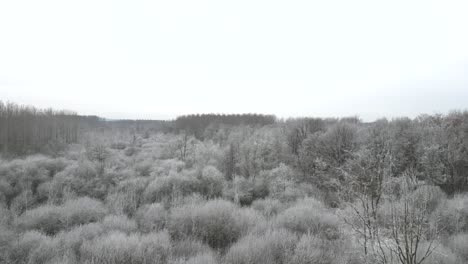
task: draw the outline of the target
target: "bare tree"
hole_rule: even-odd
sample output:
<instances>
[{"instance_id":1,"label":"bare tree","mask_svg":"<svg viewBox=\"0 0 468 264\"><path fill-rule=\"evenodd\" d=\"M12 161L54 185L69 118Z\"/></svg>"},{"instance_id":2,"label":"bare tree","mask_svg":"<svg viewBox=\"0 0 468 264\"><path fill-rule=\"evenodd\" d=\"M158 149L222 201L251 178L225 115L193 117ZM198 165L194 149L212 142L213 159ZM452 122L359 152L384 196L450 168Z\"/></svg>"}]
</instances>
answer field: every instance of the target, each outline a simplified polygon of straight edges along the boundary
<instances>
[{"instance_id":1,"label":"bare tree","mask_svg":"<svg viewBox=\"0 0 468 264\"><path fill-rule=\"evenodd\" d=\"M183 161L186 161L188 156L193 150L195 143L195 138L185 131L182 131L179 137L176 142L176 146L175 146L178 153L179 159Z\"/></svg>"},{"instance_id":2,"label":"bare tree","mask_svg":"<svg viewBox=\"0 0 468 264\"><path fill-rule=\"evenodd\" d=\"M429 224L430 211L428 209L428 202L430 193L422 191L421 195L414 195L414 191L419 187L417 182L412 174L409 173L405 176L406 180L403 186L402 196L398 201L392 202L390 208L391 212L390 225L391 232L390 243L386 245L392 253L397 256L401 264L421 264L430 256L436 247L434 244L439 232L438 226Z\"/></svg>"},{"instance_id":3,"label":"bare tree","mask_svg":"<svg viewBox=\"0 0 468 264\"><path fill-rule=\"evenodd\" d=\"M349 204L353 214L344 218L345 222L355 231L358 236L363 248L365 258L377 259L381 263L389 263L384 244L381 239L381 228L379 224L379 211L383 201L385 180L389 177L390 172L389 168L390 152L387 129L387 122L384 120L378 122L372 127L367 130L367 141L361 150L353 154L353 158L347 164L344 171L350 187L348 193L350 202Z\"/></svg>"},{"instance_id":4,"label":"bare tree","mask_svg":"<svg viewBox=\"0 0 468 264\"><path fill-rule=\"evenodd\" d=\"M106 146L103 144L97 144L97 145L89 147L88 148L87 152L88 158L92 161L93 161L97 162L98 166L98 171L101 176L104 172L106 163L110 155L110 153Z\"/></svg>"},{"instance_id":5,"label":"bare tree","mask_svg":"<svg viewBox=\"0 0 468 264\"><path fill-rule=\"evenodd\" d=\"M237 168L238 151L234 143L230 143L230 144L225 153L223 159L223 166L226 180L232 180L237 172Z\"/></svg>"},{"instance_id":6,"label":"bare tree","mask_svg":"<svg viewBox=\"0 0 468 264\"><path fill-rule=\"evenodd\" d=\"M384 245L381 240L379 221L379 211L383 198L383 191L384 181L386 177L385 165L385 156L372 156L376 162L371 162L371 152L358 153L358 158L351 166L350 173L346 172L350 181L352 201L349 204L353 214L344 218L345 222L355 231L363 248L365 258L368 259L370 257L373 259L377 258L380 263L389 263L385 250Z\"/></svg>"},{"instance_id":7,"label":"bare tree","mask_svg":"<svg viewBox=\"0 0 468 264\"><path fill-rule=\"evenodd\" d=\"M292 153L297 156L299 155L299 152L303 142L309 135L321 131L325 131L325 125L323 120L318 118L303 118L295 120L289 121L293 125L289 132L287 136L287 143Z\"/></svg>"}]
</instances>

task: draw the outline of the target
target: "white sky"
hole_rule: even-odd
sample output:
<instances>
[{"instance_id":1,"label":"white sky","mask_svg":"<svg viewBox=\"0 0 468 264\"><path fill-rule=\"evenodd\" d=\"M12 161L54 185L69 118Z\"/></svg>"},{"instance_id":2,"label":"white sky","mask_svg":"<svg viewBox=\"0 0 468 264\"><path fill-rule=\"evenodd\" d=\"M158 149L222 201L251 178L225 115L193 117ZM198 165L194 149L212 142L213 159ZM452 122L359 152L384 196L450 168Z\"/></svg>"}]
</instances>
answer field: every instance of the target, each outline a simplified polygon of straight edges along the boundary
<instances>
[{"instance_id":1,"label":"white sky","mask_svg":"<svg viewBox=\"0 0 468 264\"><path fill-rule=\"evenodd\" d=\"M0 100L45 107L75 110L82 114L93 114L111 118L171 118L178 114L208 112L221 113L246 112L271 113L280 116L337 116L358 115L367 121L382 116L416 115L420 113L446 112L453 109L466 109L468 100L468 1L394 0L390 1L368 0L277 1L273 0L161 0L104 1L100 0L0 0Z\"/></svg>"}]
</instances>

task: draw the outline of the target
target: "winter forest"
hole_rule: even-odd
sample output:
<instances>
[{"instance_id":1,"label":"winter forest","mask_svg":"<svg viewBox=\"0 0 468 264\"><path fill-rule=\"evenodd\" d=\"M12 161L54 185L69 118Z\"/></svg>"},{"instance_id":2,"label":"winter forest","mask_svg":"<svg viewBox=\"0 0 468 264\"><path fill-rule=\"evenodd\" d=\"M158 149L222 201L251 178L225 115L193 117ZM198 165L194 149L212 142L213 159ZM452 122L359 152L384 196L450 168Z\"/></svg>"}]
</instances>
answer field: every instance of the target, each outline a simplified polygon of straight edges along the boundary
<instances>
[{"instance_id":1,"label":"winter forest","mask_svg":"<svg viewBox=\"0 0 468 264\"><path fill-rule=\"evenodd\" d=\"M440 114L422 114L413 119L404 117L365 122L358 117L338 118L307 117L284 119L271 115L249 114L201 114L180 116L173 120L110 120L95 116L83 116L73 112L38 108L0 101L0 263L23 264L147 264L151 263L170 264L451 264L468 263L468 112L456 111Z\"/></svg>"}]
</instances>

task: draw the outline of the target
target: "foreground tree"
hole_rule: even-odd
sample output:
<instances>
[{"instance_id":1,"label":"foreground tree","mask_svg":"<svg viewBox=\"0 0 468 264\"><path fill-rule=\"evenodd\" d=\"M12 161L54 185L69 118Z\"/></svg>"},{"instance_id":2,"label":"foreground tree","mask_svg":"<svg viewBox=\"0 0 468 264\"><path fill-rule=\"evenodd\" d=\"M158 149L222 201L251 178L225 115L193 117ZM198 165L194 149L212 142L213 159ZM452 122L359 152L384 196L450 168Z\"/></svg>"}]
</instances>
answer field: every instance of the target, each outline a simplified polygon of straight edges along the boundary
<instances>
[{"instance_id":1,"label":"foreground tree","mask_svg":"<svg viewBox=\"0 0 468 264\"><path fill-rule=\"evenodd\" d=\"M425 262L435 249L435 245L440 229L438 223L434 224L429 223L434 201L437 201L437 193L425 189L425 183L417 180L414 170L409 170L405 172L403 177L396 179L388 178L391 172L385 169L385 155L380 156L368 151L360 155L351 168L351 172L348 176L351 180L353 201L349 204L352 213L345 215L344 220L355 232L362 247L365 263L391 263L395 260L402 264L420 264Z\"/></svg>"},{"instance_id":2,"label":"foreground tree","mask_svg":"<svg viewBox=\"0 0 468 264\"><path fill-rule=\"evenodd\" d=\"M414 175L408 174L404 176L406 180L402 187L402 194L399 200L391 202L390 207L390 221L389 225L390 229L390 242L386 243L386 247L391 251L391 254L396 255L401 264L420 264L425 262L434 251L436 247L434 243L437 238L439 233L439 229L438 225L430 225L430 208L431 192L423 191L419 191L418 188L421 187L414 178ZM379 237L380 241L384 238Z\"/></svg>"},{"instance_id":3,"label":"foreground tree","mask_svg":"<svg viewBox=\"0 0 468 264\"><path fill-rule=\"evenodd\" d=\"M357 234L363 249L365 259L377 259L382 263L387 263L387 258L384 247L380 239L379 212L383 200L384 182L389 173L386 167L388 156L386 152L377 153L377 148L373 148L381 144L369 144L368 148L357 153L355 159L348 164L345 173L347 177L347 185L351 187L345 197L350 200L349 206L352 210L351 214L345 216L344 220ZM374 143L380 142L384 138L376 137Z\"/></svg>"}]
</instances>

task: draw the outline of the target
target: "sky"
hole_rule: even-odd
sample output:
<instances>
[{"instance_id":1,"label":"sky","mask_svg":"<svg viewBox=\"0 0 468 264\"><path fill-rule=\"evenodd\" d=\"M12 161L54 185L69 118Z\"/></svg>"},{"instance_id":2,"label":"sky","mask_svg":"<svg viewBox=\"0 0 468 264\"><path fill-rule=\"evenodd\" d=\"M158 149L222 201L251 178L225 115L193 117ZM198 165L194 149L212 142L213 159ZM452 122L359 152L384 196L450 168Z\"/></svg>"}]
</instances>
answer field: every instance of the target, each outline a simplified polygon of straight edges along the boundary
<instances>
[{"instance_id":1,"label":"sky","mask_svg":"<svg viewBox=\"0 0 468 264\"><path fill-rule=\"evenodd\" d=\"M453 109L465 110L468 106L468 0L394 0L390 1L368 0L331 0L325 1L303 0L235 0L126 0L0 0L0 100L41 107L74 110L81 114L115 118L146 119L171 119L180 114L199 113L259 113L274 114L279 117L316 116L323 117L358 116L369 121L381 117L416 116L422 113L446 113Z\"/></svg>"}]
</instances>

